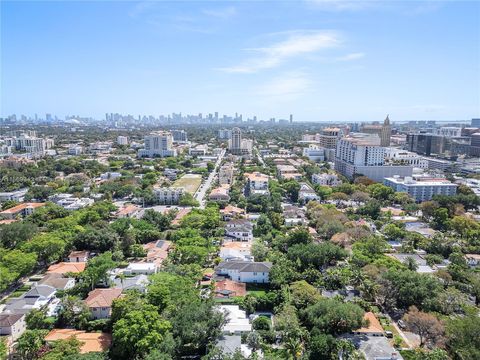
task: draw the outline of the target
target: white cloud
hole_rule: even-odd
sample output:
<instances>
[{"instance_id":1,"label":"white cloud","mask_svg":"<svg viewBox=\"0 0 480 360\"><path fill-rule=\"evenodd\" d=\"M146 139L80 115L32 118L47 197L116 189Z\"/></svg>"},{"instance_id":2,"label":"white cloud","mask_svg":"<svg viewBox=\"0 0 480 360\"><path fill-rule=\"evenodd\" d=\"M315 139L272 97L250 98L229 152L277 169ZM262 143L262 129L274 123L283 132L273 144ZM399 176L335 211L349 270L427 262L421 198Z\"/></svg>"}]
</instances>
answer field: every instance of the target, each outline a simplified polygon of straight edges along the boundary
<instances>
[{"instance_id":1,"label":"white cloud","mask_svg":"<svg viewBox=\"0 0 480 360\"><path fill-rule=\"evenodd\" d=\"M262 85L258 86L254 92L256 95L283 101L294 100L311 90L313 83L306 73L299 71L293 71L281 75L272 79L268 82Z\"/></svg>"},{"instance_id":2,"label":"white cloud","mask_svg":"<svg viewBox=\"0 0 480 360\"><path fill-rule=\"evenodd\" d=\"M363 53L352 53L336 58L337 61L351 61L359 59L364 57L366 55Z\"/></svg>"},{"instance_id":3,"label":"white cloud","mask_svg":"<svg viewBox=\"0 0 480 360\"><path fill-rule=\"evenodd\" d=\"M207 9L202 11L203 13L204 14L209 16L226 20L236 15L237 11L235 7L231 6L227 7L218 9Z\"/></svg>"},{"instance_id":4,"label":"white cloud","mask_svg":"<svg viewBox=\"0 0 480 360\"><path fill-rule=\"evenodd\" d=\"M318 30L310 31L301 30L284 33L288 36L280 41L264 47L251 49L246 49L256 54L238 65L222 68L220 70L231 73L254 73L264 69L274 68L289 59L304 55L311 54L323 49L335 47L339 45L342 41L338 33L331 31L320 31Z\"/></svg>"}]
</instances>

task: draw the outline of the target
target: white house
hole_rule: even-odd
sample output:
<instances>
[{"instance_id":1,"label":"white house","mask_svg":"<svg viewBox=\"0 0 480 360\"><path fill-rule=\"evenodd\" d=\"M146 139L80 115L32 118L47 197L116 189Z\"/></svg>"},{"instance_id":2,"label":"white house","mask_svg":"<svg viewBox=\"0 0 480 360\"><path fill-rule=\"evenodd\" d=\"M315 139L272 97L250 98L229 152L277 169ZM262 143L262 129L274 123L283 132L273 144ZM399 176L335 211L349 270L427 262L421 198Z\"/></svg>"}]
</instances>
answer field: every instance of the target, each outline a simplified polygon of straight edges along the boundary
<instances>
[{"instance_id":1,"label":"white house","mask_svg":"<svg viewBox=\"0 0 480 360\"><path fill-rule=\"evenodd\" d=\"M298 198L299 202L306 203L313 200L320 200L320 198L316 193L312 187L307 183L300 183L300 188Z\"/></svg>"},{"instance_id":2,"label":"white house","mask_svg":"<svg viewBox=\"0 0 480 360\"><path fill-rule=\"evenodd\" d=\"M267 262L259 262L237 261L228 261L226 262L221 262L217 267L215 272L219 275L224 275L230 277L232 280L241 282L250 283L269 283L269 273L273 263Z\"/></svg>"},{"instance_id":3,"label":"white house","mask_svg":"<svg viewBox=\"0 0 480 360\"><path fill-rule=\"evenodd\" d=\"M318 185L335 187L341 184L342 183L339 179L337 175L333 174L321 173L323 174L313 174L312 177L312 181L313 183Z\"/></svg>"},{"instance_id":4,"label":"white house","mask_svg":"<svg viewBox=\"0 0 480 360\"><path fill-rule=\"evenodd\" d=\"M11 336L13 340L18 339L23 333L26 329L25 314L0 314L0 336Z\"/></svg>"},{"instance_id":5,"label":"white house","mask_svg":"<svg viewBox=\"0 0 480 360\"><path fill-rule=\"evenodd\" d=\"M72 251L69 255L68 257L68 261L71 262L87 262L89 258L90 252L88 251Z\"/></svg>"},{"instance_id":6,"label":"white house","mask_svg":"<svg viewBox=\"0 0 480 360\"><path fill-rule=\"evenodd\" d=\"M139 274L149 275L153 274L157 272L158 268L157 264L149 262L132 262L134 263L130 263L124 271L125 275L141 275Z\"/></svg>"},{"instance_id":7,"label":"white house","mask_svg":"<svg viewBox=\"0 0 480 360\"><path fill-rule=\"evenodd\" d=\"M236 239L242 241L247 241L249 242L253 240L253 227L250 221L245 219L234 219L227 222L225 226L225 236Z\"/></svg>"},{"instance_id":8,"label":"white house","mask_svg":"<svg viewBox=\"0 0 480 360\"><path fill-rule=\"evenodd\" d=\"M245 261L253 261L253 258L251 254L251 243L245 242L231 241L233 242L228 242L222 245L220 249L219 256L223 261L227 261L235 259Z\"/></svg>"}]
</instances>

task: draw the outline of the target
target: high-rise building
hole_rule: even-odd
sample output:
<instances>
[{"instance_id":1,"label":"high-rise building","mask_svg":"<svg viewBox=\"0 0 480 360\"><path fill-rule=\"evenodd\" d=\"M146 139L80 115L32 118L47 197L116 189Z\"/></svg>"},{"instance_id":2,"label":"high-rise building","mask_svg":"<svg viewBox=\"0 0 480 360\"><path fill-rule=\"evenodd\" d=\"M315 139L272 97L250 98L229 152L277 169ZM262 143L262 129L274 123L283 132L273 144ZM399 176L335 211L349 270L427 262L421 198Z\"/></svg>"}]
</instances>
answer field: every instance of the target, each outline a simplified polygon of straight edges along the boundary
<instances>
[{"instance_id":1,"label":"high-rise building","mask_svg":"<svg viewBox=\"0 0 480 360\"><path fill-rule=\"evenodd\" d=\"M406 145L406 149L415 153L428 156L435 154L439 155L445 153L446 150L448 150L448 144L447 137L439 135L430 134L424 133L417 133L413 134L407 134Z\"/></svg>"},{"instance_id":2,"label":"high-rise building","mask_svg":"<svg viewBox=\"0 0 480 360\"><path fill-rule=\"evenodd\" d=\"M232 154L237 155L241 155L242 151L241 149L242 141L242 137L241 130L236 127L232 129L229 144L229 149Z\"/></svg>"},{"instance_id":3,"label":"high-rise building","mask_svg":"<svg viewBox=\"0 0 480 360\"><path fill-rule=\"evenodd\" d=\"M335 169L343 175L350 179L360 175L366 176L375 181L382 182L385 177L396 175L407 176L411 176L413 167L412 166L392 165L387 166L384 161L385 149L380 146L381 139L378 135L359 133L354 133L342 138L338 140L335 158Z\"/></svg>"},{"instance_id":4,"label":"high-rise building","mask_svg":"<svg viewBox=\"0 0 480 360\"><path fill-rule=\"evenodd\" d=\"M186 143L188 141L187 132L184 130L172 130L171 132L173 139L174 142L182 143Z\"/></svg>"},{"instance_id":5,"label":"high-rise building","mask_svg":"<svg viewBox=\"0 0 480 360\"><path fill-rule=\"evenodd\" d=\"M144 139L144 149L139 150L138 155L141 157L153 157L157 156L160 157L164 157L177 156L176 151L173 147L173 137L171 133L163 131L163 132L154 133L149 135L146 135Z\"/></svg>"},{"instance_id":6,"label":"high-rise building","mask_svg":"<svg viewBox=\"0 0 480 360\"><path fill-rule=\"evenodd\" d=\"M368 134L377 134L380 138L381 142L380 145L384 147L390 146L391 131L391 126L388 114L384 121L383 125L378 124L365 124L361 126L361 132Z\"/></svg>"},{"instance_id":7,"label":"high-rise building","mask_svg":"<svg viewBox=\"0 0 480 360\"><path fill-rule=\"evenodd\" d=\"M220 129L219 131L218 129L217 135L218 139L222 140L225 139L230 139L232 135L232 131L229 129Z\"/></svg>"},{"instance_id":8,"label":"high-rise building","mask_svg":"<svg viewBox=\"0 0 480 360\"><path fill-rule=\"evenodd\" d=\"M475 118L471 120L471 126L473 127L480 128L480 118Z\"/></svg>"},{"instance_id":9,"label":"high-rise building","mask_svg":"<svg viewBox=\"0 0 480 360\"><path fill-rule=\"evenodd\" d=\"M434 195L441 195L452 196L456 194L458 185L452 183L446 179L442 178L418 178L414 179L411 177L403 177L395 176L393 177L385 178L384 183L385 185L390 187L397 192L403 192L407 193L418 202L427 201L431 200Z\"/></svg>"},{"instance_id":10,"label":"high-rise building","mask_svg":"<svg viewBox=\"0 0 480 360\"><path fill-rule=\"evenodd\" d=\"M293 123L293 114L290 114L289 118L289 122L292 123Z\"/></svg>"},{"instance_id":11,"label":"high-rise building","mask_svg":"<svg viewBox=\"0 0 480 360\"><path fill-rule=\"evenodd\" d=\"M321 134L316 134L316 139L319 143L319 146L324 148L331 149L335 149L337 145L337 142L342 133L340 128L323 128Z\"/></svg>"}]
</instances>

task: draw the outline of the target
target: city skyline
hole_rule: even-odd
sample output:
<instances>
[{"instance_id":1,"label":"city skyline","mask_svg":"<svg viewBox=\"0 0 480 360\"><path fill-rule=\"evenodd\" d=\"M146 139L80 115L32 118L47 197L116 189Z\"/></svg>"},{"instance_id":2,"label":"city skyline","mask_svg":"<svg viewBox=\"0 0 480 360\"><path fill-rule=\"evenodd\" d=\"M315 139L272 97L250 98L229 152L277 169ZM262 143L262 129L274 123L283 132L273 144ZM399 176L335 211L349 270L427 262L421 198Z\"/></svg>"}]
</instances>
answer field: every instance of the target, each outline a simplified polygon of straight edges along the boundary
<instances>
[{"instance_id":1,"label":"city skyline","mask_svg":"<svg viewBox=\"0 0 480 360\"><path fill-rule=\"evenodd\" d=\"M104 118L106 112L114 111L127 114L208 113L214 109L223 114L243 113L244 119L257 115L259 119L286 118L293 112L295 121L381 121L389 113L393 122L414 119L458 120L478 117L480 113L479 34L479 3L429 1L401 3L374 1L316 1L296 3L182 2L2 2L1 103L1 117L16 114L52 113L62 117L71 114Z\"/></svg>"}]
</instances>

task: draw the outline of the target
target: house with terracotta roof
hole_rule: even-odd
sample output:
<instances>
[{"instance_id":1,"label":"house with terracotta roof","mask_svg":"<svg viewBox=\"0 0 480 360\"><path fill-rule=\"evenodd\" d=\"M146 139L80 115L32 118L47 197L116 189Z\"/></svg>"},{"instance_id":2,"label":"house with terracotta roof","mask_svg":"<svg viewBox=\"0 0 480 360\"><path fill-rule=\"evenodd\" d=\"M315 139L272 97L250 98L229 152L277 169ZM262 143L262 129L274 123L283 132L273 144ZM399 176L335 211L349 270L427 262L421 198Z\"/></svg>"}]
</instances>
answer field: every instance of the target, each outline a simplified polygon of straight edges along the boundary
<instances>
[{"instance_id":1,"label":"house with terracotta roof","mask_svg":"<svg viewBox=\"0 0 480 360\"><path fill-rule=\"evenodd\" d=\"M79 273L84 271L86 267L86 262L59 262L61 263L54 264L49 267L47 271L47 273L52 273L63 274L71 272L72 273Z\"/></svg>"},{"instance_id":2,"label":"house with terracotta roof","mask_svg":"<svg viewBox=\"0 0 480 360\"><path fill-rule=\"evenodd\" d=\"M34 213L35 210L46 205L46 203L23 203L18 205L0 212L0 217L6 219L15 219L18 217L24 217Z\"/></svg>"},{"instance_id":3,"label":"house with terracotta roof","mask_svg":"<svg viewBox=\"0 0 480 360\"><path fill-rule=\"evenodd\" d=\"M9 314L5 313L0 315L0 336L11 336L12 339L15 340L21 336L26 329L26 323L25 319L26 315L24 314Z\"/></svg>"},{"instance_id":4,"label":"house with terracotta roof","mask_svg":"<svg viewBox=\"0 0 480 360\"><path fill-rule=\"evenodd\" d=\"M231 220L235 218L240 218L244 216L245 214L245 210L231 205L227 205L225 208L220 210L220 213L222 217L222 220L227 221Z\"/></svg>"},{"instance_id":5,"label":"house with terracotta roof","mask_svg":"<svg viewBox=\"0 0 480 360\"><path fill-rule=\"evenodd\" d=\"M245 296L247 293L246 288L246 284L241 282L233 281L229 279L225 279L220 281L215 282L215 298L228 298L238 296Z\"/></svg>"},{"instance_id":6,"label":"house with terracotta roof","mask_svg":"<svg viewBox=\"0 0 480 360\"><path fill-rule=\"evenodd\" d=\"M228 202L230 199L229 190L229 186L227 185L223 185L212 190L210 194L209 195L209 199L210 201L223 202Z\"/></svg>"},{"instance_id":7,"label":"house with terracotta roof","mask_svg":"<svg viewBox=\"0 0 480 360\"><path fill-rule=\"evenodd\" d=\"M370 312L366 312L363 319L365 323L365 325L359 329L353 331L354 334L362 334L368 336L384 336L384 330L382 326L377 318L374 313Z\"/></svg>"},{"instance_id":8,"label":"house with terracotta roof","mask_svg":"<svg viewBox=\"0 0 480 360\"><path fill-rule=\"evenodd\" d=\"M89 293L88 297L85 299L85 303L91 311L94 319L105 319L110 317L112 304L115 299L119 298L123 290L119 288L109 288L107 289L95 289Z\"/></svg>"},{"instance_id":9,"label":"house with terracotta roof","mask_svg":"<svg viewBox=\"0 0 480 360\"><path fill-rule=\"evenodd\" d=\"M114 215L118 218L131 218L135 217L140 213L141 209L141 208L137 206L132 204L128 204L117 210Z\"/></svg>"},{"instance_id":10,"label":"house with terracotta roof","mask_svg":"<svg viewBox=\"0 0 480 360\"><path fill-rule=\"evenodd\" d=\"M68 256L69 263L70 262L87 262L90 255L90 252L88 251L72 251Z\"/></svg>"},{"instance_id":11,"label":"house with terracotta roof","mask_svg":"<svg viewBox=\"0 0 480 360\"><path fill-rule=\"evenodd\" d=\"M171 246L171 242L164 240L157 240L143 245L144 250L147 252L146 261L150 263L155 263L159 268L163 262L168 256L168 252Z\"/></svg>"},{"instance_id":12,"label":"house with terracotta roof","mask_svg":"<svg viewBox=\"0 0 480 360\"><path fill-rule=\"evenodd\" d=\"M75 338L81 342L80 349L80 353L100 352L104 352L108 350L111 345L112 341L112 336L107 333L93 332L89 333L89 332L71 329L54 329L45 337L45 341L50 344L56 341L61 340L66 340L71 338Z\"/></svg>"}]
</instances>

